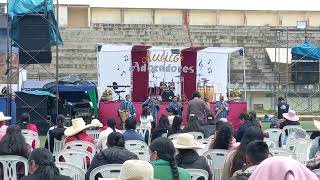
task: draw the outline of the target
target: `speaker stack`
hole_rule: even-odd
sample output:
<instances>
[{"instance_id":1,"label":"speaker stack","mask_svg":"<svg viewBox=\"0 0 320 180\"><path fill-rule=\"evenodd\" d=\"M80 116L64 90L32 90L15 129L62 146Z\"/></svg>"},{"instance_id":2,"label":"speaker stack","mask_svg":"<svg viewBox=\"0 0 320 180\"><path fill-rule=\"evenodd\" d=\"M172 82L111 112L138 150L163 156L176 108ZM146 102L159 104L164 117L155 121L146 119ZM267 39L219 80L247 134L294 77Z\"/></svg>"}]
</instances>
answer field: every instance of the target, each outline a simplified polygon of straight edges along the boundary
<instances>
[{"instance_id":1,"label":"speaker stack","mask_svg":"<svg viewBox=\"0 0 320 180\"><path fill-rule=\"evenodd\" d=\"M19 38L18 42L19 52L19 64L30 64L47 63L51 63L52 58L50 40L50 30L49 19L47 15L43 14L27 14L18 16L18 34Z\"/></svg>"},{"instance_id":2,"label":"speaker stack","mask_svg":"<svg viewBox=\"0 0 320 180\"><path fill-rule=\"evenodd\" d=\"M291 73L291 77L292 81L298 84L310 84L319 83L319 61L309 60L292 60Z\"/></svg>"}]
</instances>

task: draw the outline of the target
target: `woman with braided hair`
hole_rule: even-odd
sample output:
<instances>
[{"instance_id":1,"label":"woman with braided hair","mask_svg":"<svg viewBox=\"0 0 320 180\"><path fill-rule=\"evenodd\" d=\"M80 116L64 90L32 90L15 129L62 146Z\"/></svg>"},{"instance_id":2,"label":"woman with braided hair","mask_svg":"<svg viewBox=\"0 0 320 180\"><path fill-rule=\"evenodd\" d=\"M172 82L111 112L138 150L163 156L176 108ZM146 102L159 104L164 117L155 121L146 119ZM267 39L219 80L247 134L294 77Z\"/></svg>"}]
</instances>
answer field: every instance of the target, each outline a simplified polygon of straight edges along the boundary
<instances>
[{"instance_id":1,"label":"woman with braided hair","mask_svg":"<svg viewBox=\"0 0 320 180\"><path fill-rule=\"evenodd\" d=\"M64 176L59 173L59 169L56 167L52 153L47 149L43 148L36 148L31 154L28 161L29 161L29 173L30 175L23 178L20 180L72 180L70 177Z\"/></svg>"},{"instance_id":2,"label":"woman with braided hair","mask_svg":"<svg viewBox=\"0 0 320 180\"><path fill-rule=\"evenodd\" d=\"M180 168L178 168L175 159L175 148L171 140L167 138L163 137L161 137L156 139L150 144L151 158L152 164L154 168L154 178L160 180L191 180L190 174L189 174L187 170Z\"/></svg>"}]
</instances>

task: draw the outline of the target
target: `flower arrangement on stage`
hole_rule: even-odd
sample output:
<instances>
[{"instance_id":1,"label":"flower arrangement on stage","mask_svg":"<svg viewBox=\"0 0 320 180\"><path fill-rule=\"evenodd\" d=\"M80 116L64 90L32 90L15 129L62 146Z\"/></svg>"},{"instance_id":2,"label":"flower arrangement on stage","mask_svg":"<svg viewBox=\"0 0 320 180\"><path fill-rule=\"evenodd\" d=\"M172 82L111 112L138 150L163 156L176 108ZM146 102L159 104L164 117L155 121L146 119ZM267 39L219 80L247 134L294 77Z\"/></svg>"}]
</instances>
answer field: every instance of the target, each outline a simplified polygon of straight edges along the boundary
<instances>
[{"instance_id":1,"label":"flower arrangement on stage","mask_svg":"<svg viewBox=\"0 0 320 180\"><path fill-rule=\"evenodd\" d=\"M230 92L230 96L231 100L239 100L242 95L241 91L237 88L235 89Z\"/></svg>"},{"instance_id":2,"label":"flower arrangement on stage","mask_svg":"<svg viewBox=\"0 0 320 180\"><path fill-rule=\"evenodd\" d=\"M108 101L112 100L112 89L108 87L106 87L102 95L102 98L100 99Z\"/></svg>"}]
</instances>

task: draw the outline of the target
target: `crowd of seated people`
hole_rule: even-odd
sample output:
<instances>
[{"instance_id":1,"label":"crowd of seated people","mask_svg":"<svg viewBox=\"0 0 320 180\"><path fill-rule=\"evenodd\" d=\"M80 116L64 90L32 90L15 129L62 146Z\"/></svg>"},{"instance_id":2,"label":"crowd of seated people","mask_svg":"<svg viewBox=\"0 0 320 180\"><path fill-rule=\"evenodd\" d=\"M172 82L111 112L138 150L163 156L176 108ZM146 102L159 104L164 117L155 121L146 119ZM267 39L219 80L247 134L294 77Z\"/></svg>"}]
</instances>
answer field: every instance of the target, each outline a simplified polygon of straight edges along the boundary
<instances>
[{"instance_id":1,"label":"crowd of seated people","mask_svg":"<svg viewBox=\"0 0 320 180\"><path fill-rule=\"evenodd\" d=\"M317 180L317 176L309 169L320 169L320 156L316 156L320 143L314 144L314 151L310 157L311 161L306 166L295 160L287 157L271 157L268 145L263 140L268 135L263 133L255 112L244 112L239 115L240 127L236 129L225 117L218 120L212 119L215 129L209 132L204 126L204 118L200 122L197 116L191 114L186 125L183 118L176 113L169 110L171 118L166 115L161 115L157 124L149 111L148 107L144 107L139 124L134 117L128 117L125 121L124 131L117 129L116 117L107 119L105 128L100 122L93 121L89 125L81 118L73 118L71 126L65 127L65 118L62 114L56 117L56 125L49 129L45 145L46 149L33 147L27 143L21 130L26 129L39 133L37 125L30 123L30 116L26 113L21 116L15 125L6 126L6 122L11 119L0 112L0 155L17 155L28 159L29 171L29 176L24 176L24 167L21 163L17 169L18 178L25 180L31 179L42 180L67 180L71 178L61 175L55 163L52 153L55 139L65 143L76 141L85 141L97 147L97 151L92 160L88 159L88 167L85 173L85 179L90 180L90 173L97 167L110 164L122 164L119 179L134 179L141 180L145 178L163 180L191 180L191 175L187 169L200 169L208 172L208 180L214 180L213 172L206 159L198 150L204 149L209 150L223 150L228 152L221 175L223 180L241 180L245 179L254 180L260 179L291 180ZM139 160L139 155L126 148L126 141L134 140L146 142L150 156L150 162ZM299 116L291 110L287 113L283 113L283 120L278 127L283 128L289 125L299 125ZM191 132L203 133L208 142L207 148L200 140L194 137ZM100 132L99 138L95 139L86 131L93 128ZM139 126L147 127L151 129L145 136L136 131ZM177 133L175 139L171 140L167 137ZM99 172L95 179L103 176ZM151 144L147 137L151 134ZM87 148L88 152L92 153L93 149ZM1 167L0 176L4 173ZM156 124L153 128L151 124ZM209 136L214 138L207 139ZM197 178L202 180L205 178Z\"/></svg>"}]
</instances>

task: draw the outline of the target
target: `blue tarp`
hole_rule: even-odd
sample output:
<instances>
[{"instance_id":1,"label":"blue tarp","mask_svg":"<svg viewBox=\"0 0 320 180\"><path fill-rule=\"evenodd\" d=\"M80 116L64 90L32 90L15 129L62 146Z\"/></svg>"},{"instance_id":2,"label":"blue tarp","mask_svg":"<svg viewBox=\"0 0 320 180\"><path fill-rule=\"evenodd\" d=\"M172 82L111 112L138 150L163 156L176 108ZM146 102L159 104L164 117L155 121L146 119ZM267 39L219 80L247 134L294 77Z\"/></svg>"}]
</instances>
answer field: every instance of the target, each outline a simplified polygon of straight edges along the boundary
<instances>
[{"instance_id":1,"label":"blue tarp","mask_svg":"<svg viewBox=\"0 0 320 180\"><path fill-rule=\"evenodd\" d=\"M19 42L18 35L18 23L17 18L18 20L18 15L21 15L29 13L34 14L38 13L42 13L45 11L45 7L44 0L10 0L9 2L8 13L12 19L11 24L11 33L10 35L14 42ZM48 0L47 3L47 9L50 22L50 42L52 46L57 44L56 41L56 35L58 35L58 44L63 44L63 41L59 32L59 30L57 30L57 23L54 14L54 9L53 0ZM17 43L13 43L15 44L13 45L17 47Z\"/></svg>"},{"instance_id":2,"label":"blue tarp","mask_svg":"<svg viewBox=\"0 0 320 180\"><path fill-rule=\"evenodd\" d=\"M16 104L14 100L11 100L11 115L8 115L12 117L13 118L9 121L8 122L9 125L15 124L16 120ZM7 98L5 97L0 97L0 111L4 113L6 116L7 114Z\"/></svg>"},{"instance_id":3,"label":"blue tarp","mask_svg":"<svg viewBox=\"0 0 320 180\"><path fill-rule=\"evenodd\" d=\"M76 91L86 91L94 89L94 90L96 89L96 85L92 83L86 82L84 82L80 84L59 84L58 86L59 92ZM47 90L52 93L54 93L56 92L56 88L54 83L49 83L53 85L46 85L43 90Z\"/></svg>"},{"instance_id":4,"label":"blue tarp","mask_svg":"<svg viewBox=\"0 0 320 180\"><path fill-rule=\"evenodd\" d=\"M320 60L320 48L319 48L313 44L306 40L305 40L303 44L300 44L293 47L291 51L292 55L292 59L295 60L301 60L299 59L306 60Z\"/></svg>"}]
</instances>

